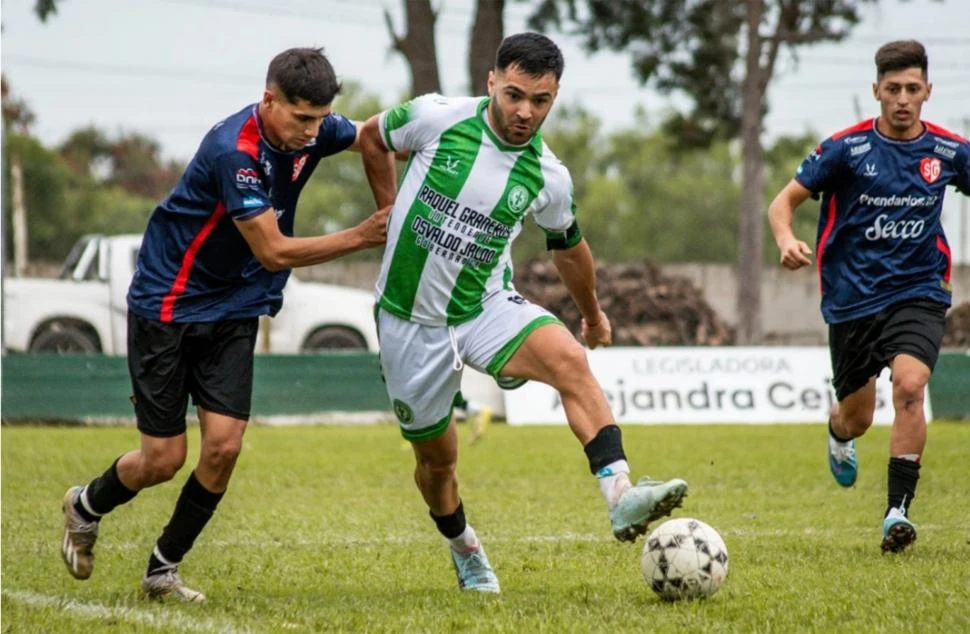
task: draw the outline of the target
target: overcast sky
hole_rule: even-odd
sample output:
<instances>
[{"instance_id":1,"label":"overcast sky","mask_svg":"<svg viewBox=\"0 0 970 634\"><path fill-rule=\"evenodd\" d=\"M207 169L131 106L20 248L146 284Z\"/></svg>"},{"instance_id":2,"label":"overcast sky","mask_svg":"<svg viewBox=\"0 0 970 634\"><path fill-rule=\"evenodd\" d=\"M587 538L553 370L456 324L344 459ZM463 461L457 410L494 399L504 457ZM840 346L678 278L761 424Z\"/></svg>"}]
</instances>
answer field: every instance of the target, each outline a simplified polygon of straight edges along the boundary
<instances>
[{"instance_id":1,"label":"overcast sky","mask_svg":"<svg viewBox=\"0 0 970 634\"><path fill-rule=\"evenodd\" d=\"M391 11L400 33L403 24L399 0L61 0L59 12L43 25L32 12L33 0L5 0L2 4L2 69L15 94L25 99L38 117L33 132L49 145L57 144L75 129L92 123L110 132L135 129L160 141L165 156L188 160L210 125L260 97L268 61L279 51L294 46L324 46L341 79L358 81L389 105L408 89L409 73L401 56L389 53L389 39L383 17L384 7ZM879 111L871 93L874 51L885 40L919 38L928 48L934 93L922 117L967 136L970 131L970 39L967 1L884 0L864 9L864 19L846 42L800 49L800 63L781 58L778 77L768 89L772 108L766 123L767 138L811 130L822 137ZM567 58L559 103L579 103L596 112L608 130L631 124L637 106L645 108L653 121L659 121L671 101L639 86L630 72L629 57L621 54L586 55L575 38L553 34ZM467 43L474 0L441 0L432 3L442 6L436 34L444 93L464 94ZM956 258L970 237L966 222L960 230L961 197L951 194L943 216ZM524 30L528 7L520 2L506 2L506 33Z\"/></svg>"}]
</instances>

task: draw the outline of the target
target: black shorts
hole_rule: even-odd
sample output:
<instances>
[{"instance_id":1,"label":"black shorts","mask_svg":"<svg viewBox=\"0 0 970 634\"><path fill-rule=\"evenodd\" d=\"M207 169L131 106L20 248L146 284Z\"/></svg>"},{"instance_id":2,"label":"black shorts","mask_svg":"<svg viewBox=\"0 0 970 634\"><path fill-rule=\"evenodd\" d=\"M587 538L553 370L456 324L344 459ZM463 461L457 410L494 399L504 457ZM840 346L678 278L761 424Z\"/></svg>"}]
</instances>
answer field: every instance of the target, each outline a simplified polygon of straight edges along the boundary
<instances>
[{"instance_id":1,"label":"black shorts","mask_svg":"<svg viewBox=\"0 0 970 634\"><path fill-rule=\"evenodd\" d=\"M925 363L932 371L938 358L943 335L947 307L941 303L923 300L908 300L890 306L875 314L858 319L829 326L829 345L833 371L833 384L839 401L863 387L899 354L908 354Z\"/></svg>"},{"instance_id":2,"label":"black shorts","mask_svg":"<svg viewBox=\"0 0 970 634\"><path fill-rule=\"evenodd\" d=\"M185 432L188 400L190 394L194 404L212 412L247 421L250 414L253 378L254 351L258 327L258 318L202 323L165 323L145 318L128 311L128 363L133 389L132 401L135 409L138 429L144 434L155 437L171 437Z\"/></svg>"}]
</instances>

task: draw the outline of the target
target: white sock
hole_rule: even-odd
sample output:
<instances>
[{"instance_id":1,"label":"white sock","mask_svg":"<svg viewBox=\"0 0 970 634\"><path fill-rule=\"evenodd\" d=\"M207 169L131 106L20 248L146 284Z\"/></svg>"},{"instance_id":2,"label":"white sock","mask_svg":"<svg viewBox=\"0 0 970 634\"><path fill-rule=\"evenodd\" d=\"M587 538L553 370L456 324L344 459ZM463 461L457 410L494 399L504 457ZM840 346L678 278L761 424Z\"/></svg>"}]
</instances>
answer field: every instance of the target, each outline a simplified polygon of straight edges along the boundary
<instances>
[{"instance_id":1,"label":"white sock","mask_svg":"<svg viewBox=\"0 0 970 634\"><path fill-rule=\"evenodd\" d=\"M600 469L596 474L601 492L608 505L609 508L613 508L622 494L631 485L629 477L630 470L626 460L618 460Z\"/></svg>"},{"instance_id":2,"label":"white sock","mask_svg":"<svg viewBox=\"0 0 970 634\"><path fill-rule=\"evenodd\" d=\"M448 539L451 548L460 553L465 553L471 550L476 550L480 544L476 533L469 523L466 527L462 534L454 538Z\"/></svg>"}]
</instances>

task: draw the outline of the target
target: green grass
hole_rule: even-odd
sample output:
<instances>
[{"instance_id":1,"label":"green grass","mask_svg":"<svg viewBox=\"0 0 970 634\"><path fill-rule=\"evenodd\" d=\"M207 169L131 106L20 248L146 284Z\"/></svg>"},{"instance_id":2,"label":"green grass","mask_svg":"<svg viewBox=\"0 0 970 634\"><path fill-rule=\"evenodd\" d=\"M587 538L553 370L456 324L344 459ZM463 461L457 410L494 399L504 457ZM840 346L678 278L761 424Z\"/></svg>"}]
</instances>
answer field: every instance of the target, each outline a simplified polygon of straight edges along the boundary
<instances>
[{"instance_id":1,"label":"green grass","mask_svg":"<svg viewBox=\"0 0 970 634\"><path fill-rule=\"evenodd\" d=\"M153 543L167 520L188 468L173 482L147 490L103 521L94 576L84 583L70 579L58 555L61 526L60 498L68 485L89 481L138 440L134 429L15 427L2 428L2 632L11 632L607 632L970 632L970 503L968 499L970 424L933 422L918 495L911 512L920 529L919 540L906 554L880 555L879 526L884 505L888 429L875 427L860 443L861 474L856 487L842 491L827 474L822 426L695 426L625 427L625 445L635 475L687 478L692 491L679 515L698 517L721 531L730 552L730 572L723 589L709 601L663 604L648 589L639 574L640 541L634 546L613 541L603 504L579 446L565 428L512 428L497 424L476 447L463 446L459 473L468 517L482 538L503 585L499 597L458 592L447 553L412 482L412 457L393 426L250 428L233 483L219 510L181 567L182 576L210 598L206 605L143 603L135 594ZM198 429L191 428L190 447L198 447Z\"/></svg>"}]
</instances>

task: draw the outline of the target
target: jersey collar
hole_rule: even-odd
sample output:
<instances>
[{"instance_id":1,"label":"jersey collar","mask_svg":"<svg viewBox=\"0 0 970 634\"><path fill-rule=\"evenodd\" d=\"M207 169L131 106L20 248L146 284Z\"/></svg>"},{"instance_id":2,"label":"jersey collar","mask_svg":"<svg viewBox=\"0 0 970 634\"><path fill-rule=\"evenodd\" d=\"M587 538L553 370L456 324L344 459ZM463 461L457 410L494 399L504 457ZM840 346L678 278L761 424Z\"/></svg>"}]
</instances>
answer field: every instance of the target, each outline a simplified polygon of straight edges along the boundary
<instances>
[{"instance_id":1,"label":"jersey collar","mask_svg":"<svg viewBox=\"0 0 970 634\"><path fill-rule=\"evenodd\" d=\"M888 143L899 144L905 144L914 143L922 140L929 131L929 128L921 118L920 123L923 129L921 133L912 139L894 139L886 136L879 131L878 126L878 116L872 120L872 131L879 139Z\"/></svg>"}]
</instances>

